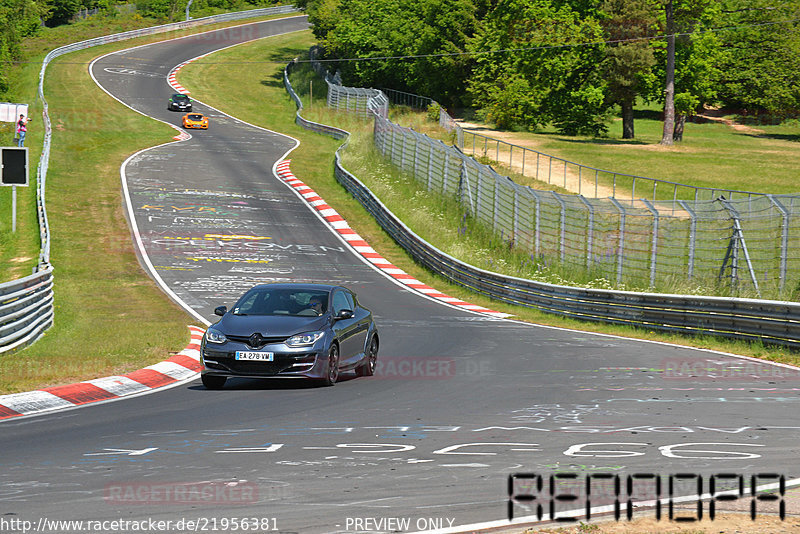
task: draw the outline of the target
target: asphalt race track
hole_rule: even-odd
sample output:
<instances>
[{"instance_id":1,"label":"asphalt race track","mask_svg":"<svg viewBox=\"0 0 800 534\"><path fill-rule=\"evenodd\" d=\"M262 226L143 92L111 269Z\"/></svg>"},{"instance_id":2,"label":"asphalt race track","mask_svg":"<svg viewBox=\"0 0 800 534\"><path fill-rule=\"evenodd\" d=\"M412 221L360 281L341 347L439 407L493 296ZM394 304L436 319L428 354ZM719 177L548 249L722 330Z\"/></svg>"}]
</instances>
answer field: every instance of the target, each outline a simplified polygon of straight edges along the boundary
<instances>
[{"instance_id":1,"label":"asphalt race track","mask_svg":"<svg viewBox=\"0 0 800 534\"><path fill-rule=\"evenodd\" d=\"M6 420L0 426L0 521L30 521L51 532L78 531L51 521L170 521L147 531L233 531L231 519L250 518L249 530L307 533L412 531L506 520L509 474L542 473L546 481L538 500L514 504L515 516L531 515L545 499L550 472L575 473L577 480L563 480L559 492L590 474L655 474L664 477L663 496L669 474L702 476L704 492L714 474L797 476L796 458L800 455L800 372L727 355L523 324L447 307L403 288L359 259L271 169L296 144L293 139L248 125L196 103L195 110L211 116L210 130L193 132L190 140L165 144L134 156L124 168L132 213L147 257L164 284L199 317L211 320L214 306L228 304L253 283L274 280L320 281L347 284L376 315L381 337L378 375L370 378L344 377L335 387L322 388L284 381L230 380L223 391L206 391L198 381L145 396L36 417ZM178 126L182 113L166 111L168 71L190 58L243 41L307 28L305 17L291 17L132 49L103 57L92 65L92 74L107 92L141 113ZM674 494L693 494L698 478L676 483ZM559 503L559 510L584 509L582 497ZM611 501L595 494L593 505ZM538 491L515 486L515 494Z\"/></svg>"}]
</instances>

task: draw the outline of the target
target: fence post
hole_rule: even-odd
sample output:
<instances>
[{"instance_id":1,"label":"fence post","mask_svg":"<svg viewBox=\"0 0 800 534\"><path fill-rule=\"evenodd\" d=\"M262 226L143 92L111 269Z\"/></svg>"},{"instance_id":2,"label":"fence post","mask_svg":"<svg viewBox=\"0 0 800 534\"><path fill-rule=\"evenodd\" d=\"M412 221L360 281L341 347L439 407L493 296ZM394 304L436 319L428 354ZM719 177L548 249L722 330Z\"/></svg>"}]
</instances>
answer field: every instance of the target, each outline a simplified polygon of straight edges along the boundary
<instances>
[{"instance_id":1,"label":"fence post","mask_svg":"<svg viewBox=\"0 0 800 534\"><path fill-rule=\"evenodd\" d=\"M413 163L412 172L416 180L419 173L418 174L419 142L420 144L419 136L416 132L412 132L414 139L414 148Z\"/></svg>"},{"instance_id":2,"label":"fence post","mask_svg":"<svg viewBox=\"0 0 800 534\"><path fill-rule=\"evenodd\" d=\"M658 244L659 214L652 204L646 199L642 197L642 201L651 212L653 216L651 252L650 279L650 287L655 287L656 268Z\"/></svg>"},{"instance_id":3,"label":"fence post","mask_svg":"<svg viewBox=\"0 0 800 534\"><path fill-rule=\"evenodd\" d=\"M728 259L732 251L732 282L735 284L738 280L738 249L741 245L751 278L751 280L758 295L761 296L760 291L747 248L741 224L741 218L738 212L733 205L722 197L716 199L727 209L731 217L734 226L733 233L723 264L720 270L720 277L724 271Z\"/></svg>"},{"instance_id":4,"label":"fence post","mask_svg":"<svg viewBox=\"0 0 800 534\"><path fill-rule=\"evenodd\" d=\"M405 163L406 149L407 141L406 143L407 131L405 130L401 130L401 143L400 166L401 171L405 171Z\"/></svg>"},{"instance_id":5,"label":"fence post","mask_svg":"<svg viewBox=\"0 0 800 534\"><path fill-rule=\"evenodd\" d=\"M477 217L480 217L482 212L483 198L483 193L482 188L483 182L481 168L479 167L476 171L476 186L475 203L475 207L474 211ZM462 159L462 165L466 170L466 163L464 159ZM469 179L469 176L467 172L467 179Z\"/></svg>"},{"instance_id":6,"label":"fence post","mask_svg":"<svg viewBox=\"0 0 800 534\"><path fill-rule=\"evenodd\" d=\"M618 201L615 197L611 197L610 200L618 209L620 214L619 233L618 255L617 276L617 282L619 285L622 281L622 276L624 256L625 236L625 223L626 213L625 209Z\"/></svg>"},{"instance_id":7,"label":"fence post","mask_svg":"<svg viewBox=\"0 0 800 534\"><path fill-rule=\"evenodd\" d=\"M597 198L598 196L598 178L599 170L597 169L595 169L595 190L594 197Z\"/></svg>"},{"instance_id":8,"label":"fence post","mask_svg":"<svg viewBox=\"0 0 800 534\"><path fill-rule=\"evenodd\" d=\"M467 204L473 216L479 215L476 209L473 205L473 200L470 181L469 180L469 171L464 158L460 158L459 199L459 200L463 205L464 201L463 196L464 190L466 187L467 197ZM477 183L479 188L480 177L478 175Z\"/></svg>"},{"instance_id":9,"label":"fence post","mask_svg":"<svg viewBox=\"0 0 800 534\"><path fill-rule=\"evenodd\" d=\"M390 143L390 160L394 165L396 160L395 157L396 145L395 136L396 126L392 123L390 123L391 136Z\"/></svg>"},{"instance_id":10,"label":"fence post","mask_svg":"<svg viewBox=\"0 0 800 534\"><path fill-rule=\"evenodd\" d=\"M534 229L534 251L538 260L540 253L540 198L534 189L527 185L527 189L531 194L534 198L535 202Z\"/></svg>"},{"instance_id":11,"label":"fence post","mask_svg":"<svg viewBox=\"0 0 800 534\"><path fill-rule=\"evenodd\" d=\"M426 144L428 151L428 161L427 184L427 190L431 192L432 186L433 162L434 145L430 141L427 137L426 139Z\"/></svg>"},{"instance_id":12,"label":"fence post","mask_svg":"<svg viewBox=\"0 0 800 534\"><path fill-rule=\"evenodd\" d=\"M516 184L512 183L514 197L513 204L513 242L516 246L517 237L519 233L519 198L518 187Z\"/></svg>"},{"instance_id":13,"label":"fence post","mask_svg":"<svg viewBox=\"0 0 800 534\"><path fill-rule=\"evenodd\" d=\"M493 216L493 230L496 231L498 222L498 215L499 193L499 188L498 177L494 176L494 193Z\"/></svg>"},{"instance_id":14,"label":"fence post","mask_svg":"<svg viewBox=\"0 0 800 534\"><path fill-rule=\"evenodd\" d=\"M689 250L687 270L687 276L690 281L693 277L696 242L696 234L697 218L695 213L684 200L678 200L678 202L691 217L689 240Z\"/></svg>"},{"instance_id":15,"label":"fence post","mask_svg":"<svg viewBox=\"0 0 800 534\"><path fill-rule=\"evenodd\" d=\"M449 169L450 151L445 149L445 158L443 171L442 190L442 195L446 197L447 191L447 184Z\"/></svg>"},{"instance_id":16,"label":"fence post","mask_svg":"<svg viewBox=\"0 0 800 534\"><path fill-rule=\"evenodd\" d=\"M587 244L586 247L586 266L587 270L591 268L591 259L593 255L593 237L594 215L594 208L583 196L579 195L578 197L586 207L588 212Z\"/></svg>"},{"instance_id":17,"label":"fence post","mask_svg":"<svg viewBox=\"0 0 800 534\"><path fill-rule=\"evenodd\" d=\"M780 265L779 288L782 292L785 285L787 274L788 239L789 225L789 213L785 206L771 194L766 195L770 200L778 209L782 213Z\"/></svg>"},{"instance_id":18,"label":"fence post","mask_svg":"<svg viewBox=\"0 0 800 534\"><path fill-rule=\"evenodd\" d=\"M566 229L566 209L564 201L560 197L560 195L553 191L551 191L552 195L560 205L561 208L560 213L560 236L559 240L560 254L560 260L563 264L565 261L565 251L566 243L565 245Z\"/></svg>"}]
</instances>

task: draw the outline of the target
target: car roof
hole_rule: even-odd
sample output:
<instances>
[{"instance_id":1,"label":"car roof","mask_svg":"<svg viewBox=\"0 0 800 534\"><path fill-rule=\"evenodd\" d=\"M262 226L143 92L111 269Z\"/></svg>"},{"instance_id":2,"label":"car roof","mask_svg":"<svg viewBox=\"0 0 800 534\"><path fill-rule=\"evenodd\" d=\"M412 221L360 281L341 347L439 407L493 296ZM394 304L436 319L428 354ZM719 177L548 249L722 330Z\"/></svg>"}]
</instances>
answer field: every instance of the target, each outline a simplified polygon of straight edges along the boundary
<instances>
[{"instance_id":1,"label":"car roof","mask_svg":"<svg viewBox=\"0 0 800 534\"><path fill-rule=\"evenodd\" d=\"M173 98L177 97L181 97L181 98L185 97L186 98L190 98L186 95L178 93L174 93L172 96Z\"/></svg>"}]
</instances>

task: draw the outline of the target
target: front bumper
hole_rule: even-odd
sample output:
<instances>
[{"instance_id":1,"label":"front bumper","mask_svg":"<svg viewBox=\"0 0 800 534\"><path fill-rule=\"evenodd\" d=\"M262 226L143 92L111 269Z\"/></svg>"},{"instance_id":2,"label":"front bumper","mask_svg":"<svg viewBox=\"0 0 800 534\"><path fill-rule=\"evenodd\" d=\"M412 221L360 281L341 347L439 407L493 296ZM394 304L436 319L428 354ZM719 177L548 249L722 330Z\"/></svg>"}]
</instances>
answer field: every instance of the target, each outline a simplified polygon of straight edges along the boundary
<instances>
[{"instance_id":1,"label":"front bumper","mask_svg":"<svg viewBox=\"0 0 800 534\"><path fill-rule=\"evenodd\" d=\"M202 374L208 375L232 377L271 378L285 377L304 378L325 378L327 371L327 359L325 351L303 350L287 351L285 347L281 350L273 350L274 357L272 362L258 361L243 361L235 359L235 350L216 349L204 345L201 351ZM271 351L266 346L263 351ZM250 350L245 347L237 350Z\"/></svg>"}]
</instances>

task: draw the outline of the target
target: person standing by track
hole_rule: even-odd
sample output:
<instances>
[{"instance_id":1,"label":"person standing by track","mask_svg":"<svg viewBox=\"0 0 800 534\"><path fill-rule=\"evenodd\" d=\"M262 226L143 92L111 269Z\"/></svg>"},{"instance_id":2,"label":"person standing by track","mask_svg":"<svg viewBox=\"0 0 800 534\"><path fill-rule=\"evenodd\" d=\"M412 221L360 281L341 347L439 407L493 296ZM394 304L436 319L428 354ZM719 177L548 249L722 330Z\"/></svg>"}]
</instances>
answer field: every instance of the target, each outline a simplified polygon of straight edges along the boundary
<instances>
[{"instance_id":1,"label":"person standing by track","mask_svg":"<svg viewBox=\"0 0 800 534\"><path fill-rule=\"evenodd\" d=\"M16 136L18 140L18 147L24 147L24 142L26 135L27 129L27 125L30 120L31 119L22 114L21 113L19 119L16 124Z\"/></svg>"}]
</instances>

